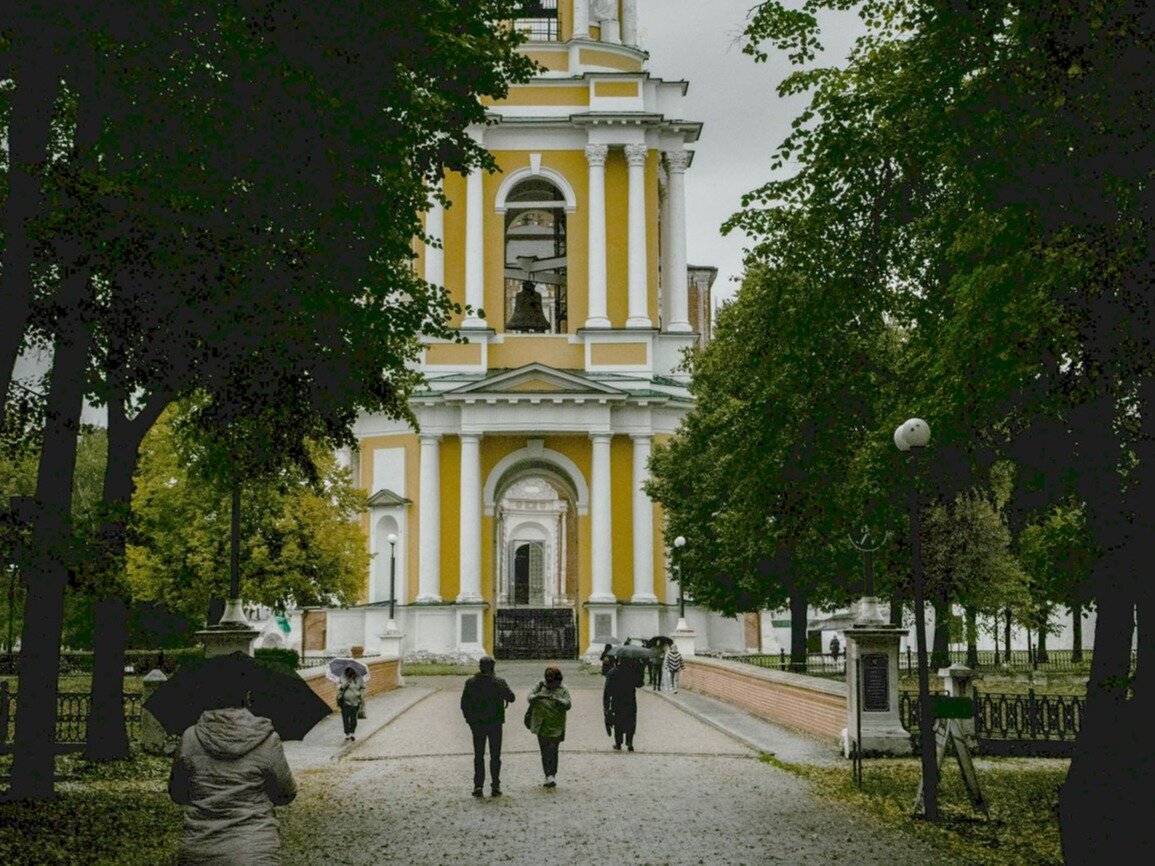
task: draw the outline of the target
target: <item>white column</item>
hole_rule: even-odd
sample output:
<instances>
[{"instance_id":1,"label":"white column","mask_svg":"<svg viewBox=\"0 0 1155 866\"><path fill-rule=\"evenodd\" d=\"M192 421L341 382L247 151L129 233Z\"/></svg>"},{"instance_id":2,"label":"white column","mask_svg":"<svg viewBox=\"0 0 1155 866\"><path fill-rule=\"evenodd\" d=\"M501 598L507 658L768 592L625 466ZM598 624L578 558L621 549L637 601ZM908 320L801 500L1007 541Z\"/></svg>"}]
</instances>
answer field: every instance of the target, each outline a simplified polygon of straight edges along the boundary
<instances>
[{"instance_id":1,"label":"white column","mask_svg":"<svg viewBox=\"0 0 1155 866\"><path fill-rule=\"evenodd\" d=\"M637 0L622 0L621 9L621 40L623 44L629 45L633 46L637 44Z\"/></svg>"},{"instance_id":2,"label":"white column","mask_svg":"<svg viewBox=\"0 0 1155 866\"><path fill-rule=\"evenodd\" d=\"M425 250L425 280L435 285L444 286L444 248L431 246L427 244ZM444 208L439 200L433 199L426 218L426 235L444 241Z\"/></svg>"},{"instance_id":3,"label":"white column","mask_svg":"<svg viewBox=\"0 0 1155 866\"><path fill-rule=\"evenodd\" d=\"M480 545L482 510L481 502L479 434L461 434L460 523L460 592L456 600L460 602L477 602L481 600L480 587L481 553Z\"/></svg>"},{"instance_id":4,"label":"white column","mask_svg":"<svg viewBox=\"0 0 1155 866\"><path fill-rule=\"evenodd\" d=\"M439 435L421 435L420 439L419 562L419 588L417 602L440 602L440 460Z\"/></svg>"},{"instance_id":5,"label":"white column","mask_svg":"<svg viewBox=\"0 0 1155 866\"><path fill-rule=\"evenodd\" d=\"M652 324L647 311L647 259L645 197L644 190L647 147L643 145L626 145L625 150L628 167L628 316L626 324L628 328L651 328Z\"/></svg>"},{"instance_id":6,"label":"white column","mask_svg":"<svg viewBox=\"0 0 1155 866\"><path fill-rule=\"evenodd\" d=\"M669 233L670 248L669 261L670 272L667 280L669 307L669 323L666 330L673 332L689 332L693 330L688 318L688 292L687 277L685 196L684 177L689 157L687 151L672 151L666 153L668 177L669 219L670 224Z\"/></svg>"},{"instance_id":7,"label":"white column","mask_svg":"<svg viewBox=\"0 0 1155 866\"><path fill-rule=\"evenodd\" d=\"M605 164L608 152L607 145L586 145L585 152L589 167L588 181L589 185L588 268L588 309L585 328L609 328L611 324L607 316L606 245Z\"/></svg>"},{"instance_id":8,"label":"white column","mask_svg":"<svg viewBox=\"0 0 1155 866\"><path fill-rule=\"evenodd\" d=\"M632 601L657 603L657 598L653 590L653 517L651 500L642 487L648 478L648 462L651 451L652 436L646 435L635 435L633 439L633 558L634 581Z\"/></svg>"},{"instance_id":9,"label":"white column","mask_svg":"<svg viewBox=\"0 0 1155 866\"><path fill-rule=\"evenodd\" d=\"M574 0L573 5L573 38L584 39L589 39L590 18L589 14L590 8L589 0Z\"/></svg>"},{"instance_id":10,"label":"white column","mask_svg":"<svg viewBox=\"0 0 1155 866\"><path fill-rule=\"evenodd\" d=\"M606 433L591 434L592 443L591 514L592 593L588 601L593 602L612 602L616 601L612 586L612 515L610 453L611 434Z\"/></svg>"},{"instance_id":11,"label":"white column","mask_svg":"<svg viewBox=\"0 0 1155 866\"><path fill-rule=\"evenodd\" d=\"M462 326L482 328L488 325L478 314L484 303L484 255L483 232L483 181L481 169L475 169L468 174L466 197L465 303L474 309L463 321Z\"/></svg>"}]
</instances>

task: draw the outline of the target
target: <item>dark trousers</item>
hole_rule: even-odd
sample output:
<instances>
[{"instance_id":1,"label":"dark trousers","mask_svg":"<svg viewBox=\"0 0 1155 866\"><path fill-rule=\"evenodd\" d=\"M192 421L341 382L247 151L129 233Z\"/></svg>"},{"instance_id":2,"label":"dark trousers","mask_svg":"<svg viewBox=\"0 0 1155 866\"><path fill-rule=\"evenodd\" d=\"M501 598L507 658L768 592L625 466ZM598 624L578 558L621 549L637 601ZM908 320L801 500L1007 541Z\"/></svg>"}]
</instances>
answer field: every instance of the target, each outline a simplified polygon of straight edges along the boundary
<instances>
[{"instance_id":1,"label":"dark trousers","mask_svg":"<svg viewBox=\"0 0 1155 866\"><path fill-rule=\"evenodd\" d=\"M344 733L347 735L354 734L357 726L359 707L356 706L342 705L341 710L342 720L344 728Z\"/></svg>"},{"instance_id":2,"label":"dark trousers","mask_svg":"<svg viewBox=\"0 0 1155 866\"><path fill-rule=\"evenodd\" d=\"M542 759L543 771L546 776L555 776L557 773L560 740L555 738L549 738L538 736L538 741Z\"/></svg>"},{"instance_id":3,"label":"dark trousers","mask_svg":"<svg viewBox=\"0 0 1155 866\"><path fill-rule=\"evenodd\" d=\"M489 744L491 785L500 786L501 753L503 728L501 723L471 726L474 754L474 787L479 788L483 786L485 778L484 757L487 739Z\"/></svg>"}]
</instances>

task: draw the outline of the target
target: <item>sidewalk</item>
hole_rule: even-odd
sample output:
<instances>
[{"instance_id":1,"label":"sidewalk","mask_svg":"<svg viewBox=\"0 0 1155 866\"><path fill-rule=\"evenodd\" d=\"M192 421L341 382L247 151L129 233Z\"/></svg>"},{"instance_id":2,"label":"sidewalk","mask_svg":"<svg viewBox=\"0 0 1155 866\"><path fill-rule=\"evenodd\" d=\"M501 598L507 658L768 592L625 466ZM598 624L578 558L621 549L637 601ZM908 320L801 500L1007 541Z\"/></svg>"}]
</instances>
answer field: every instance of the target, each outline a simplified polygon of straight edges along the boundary
<instances>
[{"instance_id":1,"label":"sidewalk","mask_svg":"<svg viewBox=\"0 0 1155 866\"><path fill-rule=\"evenodd\" d=\"M825 741L770 721L711 697L682 689L676 694L664 691L656 692L647 686L647 691L677 705L698 719L757 751L771 754L785 762L829 767L847 765L837 743Z\"/></svg>"}]
</instances>

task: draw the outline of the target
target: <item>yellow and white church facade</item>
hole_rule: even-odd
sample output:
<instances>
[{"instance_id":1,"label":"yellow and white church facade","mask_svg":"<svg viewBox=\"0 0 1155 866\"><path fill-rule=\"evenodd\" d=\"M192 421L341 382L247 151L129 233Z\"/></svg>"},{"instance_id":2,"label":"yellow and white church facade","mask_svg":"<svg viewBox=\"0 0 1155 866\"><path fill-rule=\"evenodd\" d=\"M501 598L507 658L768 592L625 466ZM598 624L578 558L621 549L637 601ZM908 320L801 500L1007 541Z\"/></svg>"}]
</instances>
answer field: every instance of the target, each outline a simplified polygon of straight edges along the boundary
<instances>
[{"instance_id":1,"label":"yellow and white church facade","mask_svg":"<svg viewBox=\"0 0 1155 866\"><path fill-rule=\"evenodd\" d=\"M693 403L678 363L708 328L709 288L715 269L687 267L685 178L702 125L679 116L687 82L656 79L646 71L647 53L637 47L637 0L544 0L526 5L524 50L548 70L487 107L489 122L471 132L494 157L501 171L444 176L444 194L452 206L427 213L426 231L444 244L421 247L416 264L428 281L443 285L470 313L451 323L467 341L425 344L420 366L428 381L410 402L420 430L382 416L364 415L355 427L360 449L343 455L371 502L365 525L373 555L362 604L293 616L307 652L361 645L372 653L386 637L400 635L403 654L492 654L499 658L561 658L598 653L605 638L672 633L679 618L677 585L668 579L670 553L664 544L662 511L642 491L653 446L674 432ZM697 649L743 649L751 644L745 620L724 618L686 605Z\"/></svg>"}]
</instances>

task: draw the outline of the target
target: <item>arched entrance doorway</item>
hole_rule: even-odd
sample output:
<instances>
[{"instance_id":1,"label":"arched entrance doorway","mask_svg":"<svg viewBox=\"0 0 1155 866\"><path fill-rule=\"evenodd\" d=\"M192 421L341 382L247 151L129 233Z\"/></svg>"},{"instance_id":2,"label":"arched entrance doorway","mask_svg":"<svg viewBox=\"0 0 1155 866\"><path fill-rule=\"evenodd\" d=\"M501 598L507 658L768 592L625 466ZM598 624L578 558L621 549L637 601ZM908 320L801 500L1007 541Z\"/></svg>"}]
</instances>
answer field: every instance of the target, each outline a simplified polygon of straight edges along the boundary
<instances>
[{"instance_id":1,"label":"arched entrance doorway","mask_svg":"<svg viewBox=\"0 0 1155 866\"><path fill-rule=\"evenodd\" d=\"M495 609L494 654L499 659L577 658L577 511L575 490L565 475L553 466L525 464L510 470L500 482L495 500Z\"/></svg>"}]
</instances>

